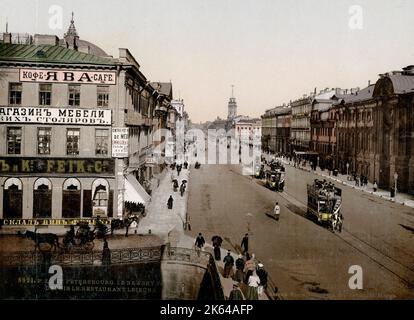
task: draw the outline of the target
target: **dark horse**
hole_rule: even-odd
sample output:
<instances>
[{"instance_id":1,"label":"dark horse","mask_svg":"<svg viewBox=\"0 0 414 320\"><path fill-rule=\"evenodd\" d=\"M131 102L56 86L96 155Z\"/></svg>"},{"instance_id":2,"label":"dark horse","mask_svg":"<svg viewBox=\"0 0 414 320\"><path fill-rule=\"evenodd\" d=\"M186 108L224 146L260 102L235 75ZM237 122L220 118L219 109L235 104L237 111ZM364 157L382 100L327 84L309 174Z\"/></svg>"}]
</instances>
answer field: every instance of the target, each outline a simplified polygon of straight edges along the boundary
<instances>
[{"instance_id":1,"label":"dark horse","mask_svg":"<svg viewBox=\"0 0 414 320\"><path fill-rule=\"evenodd\" d=\"M111 235L113 235L114 230L119 229L126 228L126 232L125 235L127 238L130 225L134 222L138 223L140 219L139 220L139 216L133 215L123 219L112 219L111 222Z\"/></svg>"},{"instance_id":2,"label":"dark horse","mask_svg":"<svg viewBox=\"0 0 414 320\"><path fill-rule=\"evenodd\" d=\"M23 237L32 239L35 243L36 247L40 248L40 244L46 243L50 245L56 250L56 247L59 248L59 240L57 235L52 233L40 233L29 231L27 231L23 234L21 234Z\"/></svg>"}]
</instances>

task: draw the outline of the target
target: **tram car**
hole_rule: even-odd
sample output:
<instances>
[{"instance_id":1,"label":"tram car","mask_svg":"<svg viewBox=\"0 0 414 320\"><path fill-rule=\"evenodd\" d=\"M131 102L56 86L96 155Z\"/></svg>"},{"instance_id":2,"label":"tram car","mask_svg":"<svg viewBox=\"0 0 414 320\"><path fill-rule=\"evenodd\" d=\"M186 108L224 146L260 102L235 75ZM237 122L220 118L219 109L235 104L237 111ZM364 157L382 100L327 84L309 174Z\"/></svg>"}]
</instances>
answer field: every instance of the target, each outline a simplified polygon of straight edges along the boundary
<instances>
[{"instance_id":1,"label":"tram car","mask_svg":"<svg viewBox=\"0 0 414 320\"><path fill-rule=\"evenodd\" d=\"M325 180L321 180L315 179L313 184L308 184L307 187L307 214L311 217L315 217L319 223L324 224L330 225L336 216L341 216L340 212L342 203L342 190L338 188L332 183Z\"/></svg>"}]
</instances>

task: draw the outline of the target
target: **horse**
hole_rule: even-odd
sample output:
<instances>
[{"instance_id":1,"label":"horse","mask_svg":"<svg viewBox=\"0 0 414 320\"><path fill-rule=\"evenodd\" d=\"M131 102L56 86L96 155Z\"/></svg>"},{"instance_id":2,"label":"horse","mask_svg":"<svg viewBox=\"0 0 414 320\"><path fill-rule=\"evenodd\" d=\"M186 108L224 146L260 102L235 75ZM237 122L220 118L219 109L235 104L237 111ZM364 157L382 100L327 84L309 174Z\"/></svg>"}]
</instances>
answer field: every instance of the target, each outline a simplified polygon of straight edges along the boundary
<instances>
[{"instance_id":1,"label":"horse","mask_svg":"<svg viewBox=\"0 0 414 320\"><path fill-rule=\"evenodd\" d=\"M59 248L59 240L57 235L52 233L39 233L30 231L26 231L22 236L26 238L32 239L35 243L35 246L39 248L40 250L40 244L46 243L50 245L56 250L56 248Z\"/></svg>"},{"instance_id":2,"label":"horse","mask_svg":"<svg viewBox=\"0 0 414 320\"><path fill-rule=\"evenodd\" d=\"M127 238L130 225L134 222L139 222L139 216L133 215L123 219L112 219L111 222L111 235L113 235L114 230L119 229L126 228L126 232L125 235Z\"/></svg>"}]
</instances>

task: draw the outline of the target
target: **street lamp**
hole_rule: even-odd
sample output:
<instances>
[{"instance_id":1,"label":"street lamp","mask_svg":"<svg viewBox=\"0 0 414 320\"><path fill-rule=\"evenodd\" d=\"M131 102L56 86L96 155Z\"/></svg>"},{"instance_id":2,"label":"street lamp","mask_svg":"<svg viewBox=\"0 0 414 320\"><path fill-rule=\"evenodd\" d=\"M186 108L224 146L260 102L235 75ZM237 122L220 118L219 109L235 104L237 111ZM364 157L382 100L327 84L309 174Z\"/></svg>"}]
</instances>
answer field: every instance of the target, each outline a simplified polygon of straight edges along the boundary
<instances>
[{"instance_id":1,"label":"street lamp","mask_svg":"<svg viewBox=\"0 0 414 320\"><path fill-rule=\"evenodd\" d=\"M395 194L394 195L396 201L397 191L397 185L398 175L396 171L394 174L394 190Z\"/></svg>"},{"instance_id":2,"label":"street lamp","mask_svg":"<svg viewBox=\"0 0 414 320\"><path fill-rule=\"evenodd\" d=\"M347 161L346 165L347 171L347 177L349 174L349 164Z\"/></svg>"}]
</instances>

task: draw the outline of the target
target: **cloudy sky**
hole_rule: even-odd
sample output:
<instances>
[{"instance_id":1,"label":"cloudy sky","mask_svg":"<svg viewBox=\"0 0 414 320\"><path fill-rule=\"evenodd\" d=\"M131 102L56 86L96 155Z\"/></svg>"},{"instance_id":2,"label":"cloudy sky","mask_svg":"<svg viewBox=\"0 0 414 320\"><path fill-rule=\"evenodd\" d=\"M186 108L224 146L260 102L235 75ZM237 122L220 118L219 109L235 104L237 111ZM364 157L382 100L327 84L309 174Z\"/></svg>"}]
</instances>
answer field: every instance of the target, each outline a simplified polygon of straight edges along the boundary
<instances>
[{"instance_id":1,"label":"cloudy sky","mask_svg":"<svg viewBox=\"0 0 414 320\"><path fill-rule=\"evenodd\" d=\"M92 41L114 57L118 57L118 48L129 48L140 64L142 72L152 81L173 81L174 95L184 99L191 119L196 122L227 116L227 103L234 83L239 114L259 116L268 108L288 102L314 90L329 87L365 87L369 80L376 81L379 73L395 70L414 63L414 0L351 0L295 0L291 1L267 0L103 0L75 0L69 1L51 0L0 0L0 31L4 31L7 19L10 32L20 32L64 35L69 24L71 12L75 11L75 24L81 39ZM53 5L62 6L63 24L61 28L51 29L49 22L52 15L48 12Z\"/></svg>"}]
</instances>

